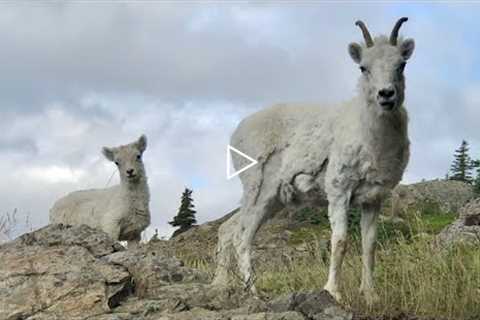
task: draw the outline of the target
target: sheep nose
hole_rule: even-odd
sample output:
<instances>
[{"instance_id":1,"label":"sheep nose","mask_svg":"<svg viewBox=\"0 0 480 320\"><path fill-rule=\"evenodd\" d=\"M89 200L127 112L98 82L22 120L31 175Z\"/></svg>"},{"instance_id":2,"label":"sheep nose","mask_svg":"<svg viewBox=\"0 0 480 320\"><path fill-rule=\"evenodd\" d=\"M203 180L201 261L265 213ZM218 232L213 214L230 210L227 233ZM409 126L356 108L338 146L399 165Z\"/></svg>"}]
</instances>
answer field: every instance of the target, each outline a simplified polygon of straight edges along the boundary
<instances>
[{"instance_id":1,"label":"sheep nose","mask_svg":"<svg viewBox=\"0 0 480 320\"><path fill-rule=\"evenodd\" d=\"M134 169L129 169L127 171L126 169L126 173L130 176L133 175L134 171Z\"/></svg>"},{"instance_id":2,"label":"sheep nose","mask_svg":"<svg viewBox=\"0 0 480 320\"><path fill-rule=\"evenodd\" d=\"M395 90L392 88L384 88L378 92L379 96L383 98L390 98L394 96L395 94Z\"/></svg>"}]
</instances>

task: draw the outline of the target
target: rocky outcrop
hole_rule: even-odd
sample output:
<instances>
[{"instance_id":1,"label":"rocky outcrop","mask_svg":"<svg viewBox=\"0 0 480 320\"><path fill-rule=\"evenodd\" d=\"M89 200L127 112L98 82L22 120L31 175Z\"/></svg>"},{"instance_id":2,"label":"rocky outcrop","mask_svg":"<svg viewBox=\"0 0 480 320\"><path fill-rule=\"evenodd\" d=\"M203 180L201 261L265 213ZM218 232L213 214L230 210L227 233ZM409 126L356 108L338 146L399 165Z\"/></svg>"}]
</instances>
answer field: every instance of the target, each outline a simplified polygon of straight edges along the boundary
<instances>
[{"instance_id":1,"label":"rocky outcrop","mask_svg":"<svg viewBox=\"0 0 480 320\"><path fill-rule=\"evenodd\" d=\"M427 205L436 205L442 212L455 212L459 209L474 197L472 186L460 181L448 180L433 180L407 185L398 185L392 192L391 198L386 203L386 213L396 216L403 216L412 208Z\"/></svg>"},{"instance_id":2,"label":"rocky outcrop","mask_svg":"<svg viewBox=\"0 0 480 320\"><path fill-rule=\"evenodd\" d=\"M149 247L145 247L132 250L116 252L104 257L103 260L114 265L120 265L126 267L134 282L136 296L143 298L153 298L158 297L164 287L177 284L198 283L208 283L209 279L208 275L198 270L185 267L183 262L173 257L167 257L162 255L162 253Z\"/></svg>"},{"instance_id":3,"label":"rocky outcrop","mask_svg":"<svg viewBox=\"0 0 480 320\"><path fill-rule=\"evenodd\" d=\"M122 299L129 294L133 288L131 276L125 267L104 262L101 257L112 253L120 249L104 232L97 232L86 226L74 227L65 227L61 225L53 225L23 236L12 242L0 247L0 319L10 320L25 319L55 319L61 315L73 320L104 313L119 305Z\"/></svg>"},{"instance_id":4,"label":"rocky outcrop","mask_svg":"<svg viewBox=\"0 0 480 320\"><path fill-rule=\"evenodd\" d=\"M128 250L116 243L103 232L84 226L51 225L37 231L26 234L11 242L0 246L0 319L5 320L155 320L257 320L261 320L351 319L351 315L342 310L328 294L322 291L292 294L269 302L252 296L246 290L227 287L209 286L209 276L204 272L187 267L175 257L164 255L162 247L151 244Z\"/></svg>"},{"instance_id":5,"label":"rocky outcrop","mask_svg":"<svg viewBox=\"0 0 480 320\"><path fill-rule=\"evenodd\" d=\"M459 242L475 244L480 244L480 198L475 198L459 210L459 218L450 225L445 228L438 236L437 239L441 244L448 245Z\"/></svg>"}]
</instances>

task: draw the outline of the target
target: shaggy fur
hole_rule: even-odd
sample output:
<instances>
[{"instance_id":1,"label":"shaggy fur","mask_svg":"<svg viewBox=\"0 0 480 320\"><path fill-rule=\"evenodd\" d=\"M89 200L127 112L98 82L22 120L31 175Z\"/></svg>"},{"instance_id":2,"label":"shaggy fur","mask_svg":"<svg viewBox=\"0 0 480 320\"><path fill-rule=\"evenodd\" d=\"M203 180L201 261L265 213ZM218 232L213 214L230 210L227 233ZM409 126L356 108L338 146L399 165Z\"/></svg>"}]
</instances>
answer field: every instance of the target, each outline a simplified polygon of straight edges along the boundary
<instances>
[{"instance_id":1,"label":"shaggy fur","mask_svg":"<svg viewBox=\"0 0 480 320\"><path fill-rule=\"evenodd\" d=\"M104 147L102 151L105 157L117 165L120 174L121 184L105 189L93 189L73 192L58 200L50 210L50 222L72 225L85 224L104 231L116 240L132 242L136 244L140 240L141 232L150 225L149 192L142 155L146 148L147 141L145 136L141 136L137 142L113 148Z\"/></svg>"},{"instance_id":2,"label":"shaggy fur","mask_svg":"<svg viewBox=\"0 0 480 320\"><path fill-rule=\"evenodd\" d=\"M362 290L370 302L374 300L373 275L374 246L376 235L376 220L381 202L388 193L401 179L409 157L409 142L407 134L407 113L403 105L405 87L403 69L414 48L413 39L399 40L396 46L391 45L385 36L375 38L372 48L353 43L349 47L349 53L353 60L361 66L362 72L359 83L359 93L357 97L341 105L328 107L316 105L277 105L251 115L242 121L231 138L231 145L257 159L259 164L240 175L244 191L241 210L220 227L217 254L217 268L214 283L223 285L229 281L229 269L232 264L232 249L238 260L237 264L246 284L254 290L250 252L253 239L257 230L268 215L275 212L292 201L305 201L312 198L328 200L328 208L332 231L332 254L328 282L324 288L339 300L338 279L347 241L347 212L351 205L359 206L363 209L361 222L364 266L362 274ZM244 165L243 160L233 158L234 166L238 169Z\"/></svg>"}]
</instances>

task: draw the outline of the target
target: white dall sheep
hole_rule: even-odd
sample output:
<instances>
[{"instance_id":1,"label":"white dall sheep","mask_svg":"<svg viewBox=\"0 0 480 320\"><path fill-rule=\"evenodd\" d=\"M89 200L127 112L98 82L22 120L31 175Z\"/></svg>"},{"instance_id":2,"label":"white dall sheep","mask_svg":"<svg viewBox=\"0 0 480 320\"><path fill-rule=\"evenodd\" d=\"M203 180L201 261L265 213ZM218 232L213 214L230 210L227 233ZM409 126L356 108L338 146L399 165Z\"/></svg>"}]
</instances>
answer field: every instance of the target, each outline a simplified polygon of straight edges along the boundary
<instances>
[{"instance_id":1,"label":"white dall sheep","mask_svg":"<svg viewBox=\"0 0 480 320\"><path fill-rule=\"evenodd\" d=\"M143 134L136 142L112 148L105 147L101 150L105 157L117 165L121 180L120 184L109 188L85 190L73 192L58 200L50 210L50 223L60 223L70 225L76 225L85 224L103 230L115 240L138 244L141 234L150 224L149 198L150 199L146 175L142 157L147 145L147 138Z\"/></svg>"},{"instance_id":2,"label":"white dall sheep","mask_svg":"<svg viewBox=\"0 0 480 320\"><path fill-rule=\"evenodd\" d=\"M366 44L351 43L348 48L351 59L360 66L359 95L352 100L334 108L326 108L315 105L277 105L251 115L242 121L232 136L230 145L257 159L260 163L239 175L243 186L242 206L240 211L220 226L217 253L217 269L213 284L226 285L229 280L229 268L235 264L231 259L236 256L238 267L246 284L254 291L250 252L252 241L256 232L266 217L291 201L302 201L312 196L328 200L328 209L332 232L331 243L331 257L328 280L325 287L336 299L340 299L338 280L346 248L347 234L347 213L351 205L362 207L361 226L363 253L363 266L361 290L369 303L375 299L373 279L374 253L377 229L376 222L382 200L401 179L409 158L409 141L407 133L407 112L403 105L405 88L404 69L414 50L414 41L410 39L398 39L399 28L408 18L402 18L396 24L389 38L382 36L372 39L365 25L360 20L356 23L362 30ZM234 167L239 170L245 163L234 158Z\"/></svg>"}]
</instances>

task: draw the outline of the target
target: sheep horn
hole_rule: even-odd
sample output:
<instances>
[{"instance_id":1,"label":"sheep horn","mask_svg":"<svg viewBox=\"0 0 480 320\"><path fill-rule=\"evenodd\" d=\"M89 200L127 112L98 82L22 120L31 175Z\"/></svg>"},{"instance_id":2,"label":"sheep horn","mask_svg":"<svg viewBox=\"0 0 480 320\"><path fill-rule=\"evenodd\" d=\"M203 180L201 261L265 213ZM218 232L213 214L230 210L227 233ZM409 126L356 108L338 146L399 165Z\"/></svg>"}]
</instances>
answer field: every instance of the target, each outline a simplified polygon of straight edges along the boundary
<instances>
[{"instance_id":1,"label":"sheep horn","mask_svg":"<svg viewBox=\"0 0 480 320\"><path fill-rule=\"evenodd\" d=\"M375 44L374 43L370 34L365 24L360 20L359 20L354 24L356 25L360 28L363 34L364 39L367 47L371 47Z\"/></svg>"},{"instance_id":2,"label":"sheep horn","mask_svg":"<svg viewBox=\"0 0 480 320\"><path fill-rule=\"evenodd\" d=\"M396 46L397 44L398 35L400 27L401 27L404 22L408 21L408 19L407 17L403 17L399 19L395 25L391 33L390 40L389 40L391 45Z\"/></svg>"}]
</instances>

